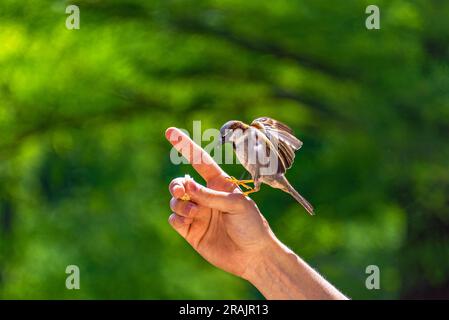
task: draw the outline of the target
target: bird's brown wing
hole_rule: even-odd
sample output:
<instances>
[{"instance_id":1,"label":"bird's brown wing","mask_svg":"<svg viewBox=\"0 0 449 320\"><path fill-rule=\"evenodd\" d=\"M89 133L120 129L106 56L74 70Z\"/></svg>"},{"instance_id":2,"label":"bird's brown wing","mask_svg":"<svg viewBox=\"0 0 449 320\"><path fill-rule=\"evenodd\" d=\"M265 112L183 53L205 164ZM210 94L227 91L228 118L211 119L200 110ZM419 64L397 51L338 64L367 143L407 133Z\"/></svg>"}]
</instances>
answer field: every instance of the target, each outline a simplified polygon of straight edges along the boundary
<instances>
[{"instance_id":1,"label":"bird's brown wing","mask_svg":"<svg viewBox=\"0 0 449 320\"><path fill-rule=\"evenodd\" d=\"M252 126L256 126L264 128L269 134L274 134L278 135L278 139L287 144L296 151L301 148L302 142L293 135L293 130L289 127L283 123L274 119L266 117L261 117L263 118L258 118L254 120L251 124Z\"/></svg>"},{"instance_id":2,"label":"bird's brown wing","mask_svg":"<svg viewBox=\"0 0 449 320\"><path fill-rule=\"evenodd\" d=\"M266 117L261 117L256 119L253 121L253 125L255 122L259 123L264 126L279 130L282 130L291 134L293 134L293 130L285 124L279 121L272 118Z\"/></svg>"},{"instance_id":3,"label":"bird's brown wing","mask_svg":"<svg viewBox=\"0 0 449 320\"><path fill-rule=\"evenodd\" d=\"M279 156L279 160L278 173L284 173L292 166L295 156L295 151L301 148L302 142L293 135L293 131L286 125L274 119L266 117L255 119L251 124L251 126L255 127L263 132L272 143L272 149L273 147Z\"/></svg>"}]
</instances>

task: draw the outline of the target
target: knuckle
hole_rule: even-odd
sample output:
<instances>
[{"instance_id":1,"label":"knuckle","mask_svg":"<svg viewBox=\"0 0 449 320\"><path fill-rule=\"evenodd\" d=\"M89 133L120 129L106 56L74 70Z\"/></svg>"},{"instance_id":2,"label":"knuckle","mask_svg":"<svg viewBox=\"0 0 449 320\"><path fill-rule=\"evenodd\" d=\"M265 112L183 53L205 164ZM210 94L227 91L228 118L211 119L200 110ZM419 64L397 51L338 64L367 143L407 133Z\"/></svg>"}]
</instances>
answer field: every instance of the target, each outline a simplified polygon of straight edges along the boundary
<instances>
[{"instance_id":1,"label":"knuckle","mask_svg":"<svg viewBox=\"0 0 449 320\"><path fill-rule=\"evenodd\" d=\"M202 209L205 208L197 204L192 203L190 204L191 206L189 212L189 217L194 218L201 215Z\"/></svg>"},{"instance_id":2,"label":"knuckle","mask_svg":"<svg viewBox=\"0 0 449 320\"><path fill-rule=\"evenodd\" d=\"M170 201L169 205L170 203L170 208L172 211L176 211L178 201L176 200L178 199L173 198L172 197Z\"/></svg>"},{"instance_id":3,"label":"knuckle","mask_svg":"<svg viewBox=\"0 0 449 320\"><path fill-rule=\"evenodd\" d=\"M203 198L206 202L209 198L210 199L211 196L207 190L205 186L199 185L198 188L198 193L202 199Z\"/></svg>"},{"instance_id":4,"label":"knuckle","mask_svg":"<svg viewBox=\"0 0 449 320\"><path fill-rule=\"evenodd\" d=\"M243 194L233 193L229 195L229 203L232 211L239 211L243 210L247 208L247 201Z\"/></svg>"},{"instance_id":5,"label":"knuckle","mask_svg":"<svg viewBox=\"0 0 449 320\"><path fill-rule=\"evenodd\" d=\"M265 228L269 229L270 227L268 221L264 218L263 217L262 223Z\"/></svg>"},{"instance_id":6,"label":"knuckle","mask_svg":"<svg viewBox=\"0 0 449 320\"><path fill-rule=\"evenodd\" d=\"M190 217L194 214L194 207L191 203L187 204L184 211L185 215L185 216Z\"/></svg>"}]
</instances>

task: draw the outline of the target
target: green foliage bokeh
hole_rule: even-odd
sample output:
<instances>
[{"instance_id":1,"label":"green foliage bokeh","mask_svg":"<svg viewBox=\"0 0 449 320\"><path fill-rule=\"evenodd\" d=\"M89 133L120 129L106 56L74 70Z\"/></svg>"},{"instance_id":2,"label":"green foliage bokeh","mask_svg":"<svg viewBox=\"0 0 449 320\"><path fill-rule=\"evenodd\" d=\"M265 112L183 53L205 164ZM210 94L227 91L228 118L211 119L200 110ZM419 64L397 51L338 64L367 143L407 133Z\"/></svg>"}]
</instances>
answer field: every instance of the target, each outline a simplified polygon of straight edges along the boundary
<instances>
[{"instance_id":1,"label":"green foliage bokeh","mask_svg":"<svg viewBox=\"0 0 449 320\"><path fill-rule=\"evenodd\" d=\"M287 194L266 187L253 196L278 237L351 298L449 298L449 15L449 3L443 1L413 0L376 1L381 10L381 30L368 31L365 27L367 1L282 0L276 1L242 0L179 0L153 1L135 0L25 1L3 0L0 4L0 298L40 298L209 299L262 298L250 285L207 264L167 224L170 179L188 173L200 180L188 165L173 166L169 158L170 147L163 137L165 128L175 126L191 130L193 120L201 120L202 129L219 128L226 120L237 119L248 122L259 116L270 116L289 124L304 143L287 178L316 206L317 215L311 219ZM81 291L65 289L66 265L77 264L81 271ZM65 7L77 3L81 12L81 30L67 30ZM381 290L367 290L365 268L373 263L381 269ZM223 166L230 173L240 177L243 169L235 164Z\"/></svg>"}]
</instances>

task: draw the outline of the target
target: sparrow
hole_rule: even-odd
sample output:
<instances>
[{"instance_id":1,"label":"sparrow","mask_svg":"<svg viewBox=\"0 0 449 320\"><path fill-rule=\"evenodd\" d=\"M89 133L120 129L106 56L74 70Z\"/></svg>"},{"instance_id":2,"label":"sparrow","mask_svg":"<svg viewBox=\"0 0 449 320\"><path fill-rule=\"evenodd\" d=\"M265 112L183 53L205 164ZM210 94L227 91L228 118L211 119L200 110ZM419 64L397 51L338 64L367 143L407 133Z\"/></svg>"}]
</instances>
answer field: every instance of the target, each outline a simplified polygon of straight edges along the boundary
<instances>
[{"instance_id":1,"label":"sparrow","mask_svg":"<svg viewBox=\"0 0 449 320\"><path fill-rule=\"evenodd\" d=\"M310 215L314 215L314 210L311 204L294 189L285 176L286 171L292 166L295 156L295 152L301 148L302 142L294 136L291 128L281 122L271 118L265 117L255 119L250 125L237 120L232 120L225 123L220 130L221 140L221 144L228 143L232 143L234 151L238 160L243 166L252 176L252 180L239 180L233 177L228 178L228 180L247 189L244 193L246 195L260 190L261 182L275 188L280 189L294 197L305 209ZM246 183L254 183L254 188L249 187Z\"/></svg>"}]
</instances>

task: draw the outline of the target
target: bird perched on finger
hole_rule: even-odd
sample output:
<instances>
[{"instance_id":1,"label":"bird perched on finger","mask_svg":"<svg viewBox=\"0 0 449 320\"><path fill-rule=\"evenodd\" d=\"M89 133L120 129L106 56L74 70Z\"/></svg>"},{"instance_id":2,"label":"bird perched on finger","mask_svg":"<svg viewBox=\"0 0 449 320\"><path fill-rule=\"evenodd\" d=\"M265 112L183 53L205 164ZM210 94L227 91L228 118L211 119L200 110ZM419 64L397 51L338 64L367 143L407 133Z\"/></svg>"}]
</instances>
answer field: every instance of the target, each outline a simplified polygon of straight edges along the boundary
<instances>
[{"instance_id":1,"label":"bird perched on finger","mask_svg":"<svg viewBox=\"0 0 449 320\"><path fill-rule=\"evenodd\" d=\"M274 188L280 189L292 195L306 210L309 214L314 215L314 210L312 206L305 198L301 196L289 182L285 176L286 171L292 166L295 156L295 152L301 148L302 142L294 136L293 131L286 125L274 119L266 117L256 119L249 125L237 120L228 121L220 128L221 142L223 144L228 142L232 143L236 156L245 169L251 174L253 180L238 180L233 177L228 178L234 183L247 189L244 193L247 195L251 193L259 191L262 182ZM247 183L254 183L254 188L249 187Z\"/></svg>"}]
</instances>

